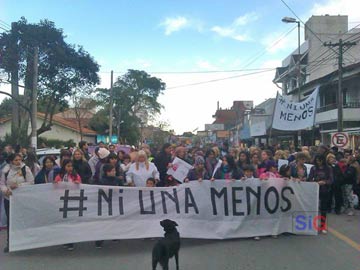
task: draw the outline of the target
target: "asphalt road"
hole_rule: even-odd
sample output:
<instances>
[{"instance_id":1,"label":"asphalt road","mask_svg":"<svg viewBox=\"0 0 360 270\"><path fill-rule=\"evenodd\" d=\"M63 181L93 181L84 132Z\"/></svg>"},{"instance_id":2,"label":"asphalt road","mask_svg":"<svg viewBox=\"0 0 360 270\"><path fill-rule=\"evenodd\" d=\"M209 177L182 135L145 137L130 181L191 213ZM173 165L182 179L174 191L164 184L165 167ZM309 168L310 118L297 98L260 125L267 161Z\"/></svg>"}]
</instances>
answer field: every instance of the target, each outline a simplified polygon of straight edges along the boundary
<instances>
[{"instance_id":1,"label":"asphalt road","mask_svg":"<svg viewBox=\"0 0 360 270\"><path fill-rule=\"evenodd\" d=\"M329 235L309 236L281 235L278 239L268 238L262 238L259 242L252 239L239 239L220 241L188 239L183 239L180 255L180 269L194 269L199 270L208 269L275 270L283 269L300 270L310 269L323 270L360 270L360 211L356 211L356 216L351 217L343 216L329 215ZM94 243L83 243L77 244L75 250L70 252L59 246L38 249L5 254L0 252L0 270L40 270L45 269L58 270L109 270L114 269L118 270L151 269L151 251L155 241L151 240L128 240L117 242L105 242L103 249L95 249ZM3 230L0 234L1 251L5 243L5 234ZM175 269L175 264L173 258L170 262L170 269Z\"/></svg>"}]
</instances>

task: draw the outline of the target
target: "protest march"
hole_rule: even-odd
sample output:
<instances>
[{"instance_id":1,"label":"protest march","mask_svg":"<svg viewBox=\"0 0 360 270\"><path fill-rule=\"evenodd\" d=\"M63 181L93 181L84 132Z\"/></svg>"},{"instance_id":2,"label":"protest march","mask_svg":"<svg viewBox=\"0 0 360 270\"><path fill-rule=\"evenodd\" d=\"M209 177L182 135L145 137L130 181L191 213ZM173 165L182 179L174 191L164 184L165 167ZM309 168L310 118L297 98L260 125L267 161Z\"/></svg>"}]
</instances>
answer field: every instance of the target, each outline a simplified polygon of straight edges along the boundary
<instances>
[{"instance_id":1,"label":"protest march","mask_svg":"<svg viewBox=\"0 0 360 270\"><path fill-rule=\"evenodd\" d=\"M59 157L47 155L39 165L32 151L15 152L9 145L2 152L1 193L1 223L8 231L8 243L4 252L59 245L63 245L69 250L73 250L77 242L94 241L97 248L102 248L105 240L151 238L161 236L161 230L157 224L161 219L174 219L179 225L182 237L208 239L251 238L258 240L267 236L275 238L284 233L314 235L327 233L327 213L352 216L358 207L359 185L358 177L360 153L341 152L323 145L316 147L303 147L295 152L269 147L232 148L227 144L206 148L177 146L166 143L157 151L144 144L139 149L117 150L116 146L102 144L96 147L92 157L88 152L88 145L83 140L76 149L62 149ZM310 220L312 226L307 226Z\"/></svg>"}]
</instances>

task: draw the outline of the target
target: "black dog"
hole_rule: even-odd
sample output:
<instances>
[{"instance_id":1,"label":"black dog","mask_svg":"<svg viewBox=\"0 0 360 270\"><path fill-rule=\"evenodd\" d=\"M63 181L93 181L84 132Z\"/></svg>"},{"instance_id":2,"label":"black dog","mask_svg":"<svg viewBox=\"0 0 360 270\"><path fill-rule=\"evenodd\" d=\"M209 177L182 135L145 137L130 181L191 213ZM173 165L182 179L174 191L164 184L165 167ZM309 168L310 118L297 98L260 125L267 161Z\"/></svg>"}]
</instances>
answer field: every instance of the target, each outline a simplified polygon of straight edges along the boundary
<instances>
[{"instance_id":1,"label":"black dog","mask_svg":"<svg viewBox=\"0 0 360 270\"><path fill-rule=\"evenodd\" d=\"M167 219L160 221L160 225L164 228L165 233L163 238L156 243L153 249L152 254L152 266L153 270L157 269L156 268L158 263L162 266L163 270L169 270L169 259L175 256L176 264L176 269L179 270L179 266L178 255L180 247L180 235L176 228L178 226L177 222Z\"/></svg>"}]
</instances>

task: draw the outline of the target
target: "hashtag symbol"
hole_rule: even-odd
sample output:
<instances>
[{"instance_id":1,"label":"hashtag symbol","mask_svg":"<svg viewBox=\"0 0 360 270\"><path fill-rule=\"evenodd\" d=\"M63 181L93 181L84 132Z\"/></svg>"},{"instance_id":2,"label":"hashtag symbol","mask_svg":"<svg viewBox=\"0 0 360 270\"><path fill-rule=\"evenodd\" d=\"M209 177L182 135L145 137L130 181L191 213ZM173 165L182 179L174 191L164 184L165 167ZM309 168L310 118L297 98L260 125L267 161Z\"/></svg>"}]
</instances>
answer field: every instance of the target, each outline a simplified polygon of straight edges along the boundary
<instances>
[{"instance_id":1,"label":"hashtag symbol","mask_svg":"<svg viewBox=\"0 0 360 270\"><path fill-rule=\"evenodd\" d=\"M87 209L88 208L84 207L84 201L88 200L86 199L88 198L84 196L84 189L80 190L80 196L69 196L69 190L65 190L65 192L64 196L60 197L60 200L64 201L63 202L63 207L58 210L61 212L63 212L63 218L67 218L67 215L69 211L78 211L79 215L79 216L83 216L83 211L86 211ZM69 207L69 201L79 201L79 207Z\"/></svg>"}]
</instances>

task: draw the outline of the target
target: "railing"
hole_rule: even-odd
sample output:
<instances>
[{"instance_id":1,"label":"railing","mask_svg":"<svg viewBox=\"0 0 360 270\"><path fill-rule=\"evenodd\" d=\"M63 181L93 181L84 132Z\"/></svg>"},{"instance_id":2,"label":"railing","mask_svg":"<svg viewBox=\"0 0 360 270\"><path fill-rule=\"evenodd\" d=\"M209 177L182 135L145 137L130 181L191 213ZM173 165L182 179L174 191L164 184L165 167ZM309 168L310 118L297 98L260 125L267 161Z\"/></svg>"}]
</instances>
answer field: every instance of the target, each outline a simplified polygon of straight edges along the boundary
<instances>
[{"instance_id":1,"label":"railing","mask_svg":"<svg viewBox=\"0 0 360 270\"><path fill-rule=\"evenodd\" d=\"M317 113L325 112L326 111L333 110L338 108L338 104L336 103L332 104L329 104L325 106L321 107L317 109ZM345 104L344 102L343 108L360 108L360 102L346 102Z\"/></svg>"}]
</instances>

